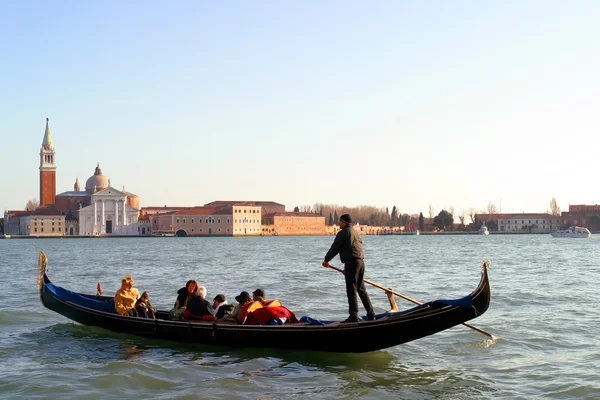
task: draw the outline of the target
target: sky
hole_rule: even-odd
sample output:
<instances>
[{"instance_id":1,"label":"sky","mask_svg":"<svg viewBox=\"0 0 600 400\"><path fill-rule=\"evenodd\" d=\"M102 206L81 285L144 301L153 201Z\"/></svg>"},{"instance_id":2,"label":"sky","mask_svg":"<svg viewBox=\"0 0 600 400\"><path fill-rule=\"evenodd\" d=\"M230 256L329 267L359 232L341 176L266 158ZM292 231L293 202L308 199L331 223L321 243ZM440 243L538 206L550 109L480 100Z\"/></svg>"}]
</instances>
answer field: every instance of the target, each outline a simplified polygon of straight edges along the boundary
<instances>
[{"instance_id":1,"label":"sky","mask_svg":"<svg viewBox=\"0 0 600 400\"><path fill-rule=\"evenodd\" d=\"M357 206L397 207L402 213L428 213L428 209L484 210L490 202L504 212L545 212L554 197L564 212L570 204L600 204L600 186L594 171L598 153L600 116L600 1L391 1L215 2L185 1L0 1L0 151L0 207L22 210L29 199L39 198L39 153L48 117L56 153L58 193L71 190L77 177L83 187L98 163L113 186L139 195L142 206L193 206L216 200L263 200L285 204L287 209L318 203Z\"/></svg>"}]
</instances>

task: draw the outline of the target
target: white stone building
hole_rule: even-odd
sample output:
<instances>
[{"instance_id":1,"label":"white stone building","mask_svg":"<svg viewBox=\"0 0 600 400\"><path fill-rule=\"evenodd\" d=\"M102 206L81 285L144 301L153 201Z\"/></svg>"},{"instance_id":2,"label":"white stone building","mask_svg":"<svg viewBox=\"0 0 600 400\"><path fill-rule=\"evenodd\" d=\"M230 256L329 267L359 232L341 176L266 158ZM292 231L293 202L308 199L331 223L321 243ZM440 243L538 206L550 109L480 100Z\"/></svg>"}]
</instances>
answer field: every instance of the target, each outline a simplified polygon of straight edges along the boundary
<instances>
[{"instance_id":1,"label":"white stone building","mask_svg":"<svg viewBox=\"0 0 600 400\"><path fill-rule=\"evenodd\" d=\"M139 210L133 207L128 204L128 194L109 186L106 188L96 192L91 195L91 204L79 210L79 234L85 236L96 236L113 235L117 236L128 235L138 235L138 218Z\"/></svg>"}]
</instances>

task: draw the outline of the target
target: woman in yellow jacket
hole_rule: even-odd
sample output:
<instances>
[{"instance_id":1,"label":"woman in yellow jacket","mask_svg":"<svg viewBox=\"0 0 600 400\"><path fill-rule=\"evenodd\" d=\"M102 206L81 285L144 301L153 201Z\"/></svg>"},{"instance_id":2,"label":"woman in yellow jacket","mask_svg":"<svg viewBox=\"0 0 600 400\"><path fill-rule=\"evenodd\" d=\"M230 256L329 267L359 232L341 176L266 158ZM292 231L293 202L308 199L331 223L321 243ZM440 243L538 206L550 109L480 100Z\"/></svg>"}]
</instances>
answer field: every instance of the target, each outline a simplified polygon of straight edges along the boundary
<instances>
[{"instance_id":1,"label":"woman in yellow jacket","mask_svg":"<svg viewBox=\"0 0 600 400\"><path fill-rule=\"evenodd\" d=\"M130 275L123 277L121 287L116 293L114 299L115 309L120 315L138 316L135 306L137 300L140 296L138 289L133 287L134 281Z\"/></svg>"}]
</instances>

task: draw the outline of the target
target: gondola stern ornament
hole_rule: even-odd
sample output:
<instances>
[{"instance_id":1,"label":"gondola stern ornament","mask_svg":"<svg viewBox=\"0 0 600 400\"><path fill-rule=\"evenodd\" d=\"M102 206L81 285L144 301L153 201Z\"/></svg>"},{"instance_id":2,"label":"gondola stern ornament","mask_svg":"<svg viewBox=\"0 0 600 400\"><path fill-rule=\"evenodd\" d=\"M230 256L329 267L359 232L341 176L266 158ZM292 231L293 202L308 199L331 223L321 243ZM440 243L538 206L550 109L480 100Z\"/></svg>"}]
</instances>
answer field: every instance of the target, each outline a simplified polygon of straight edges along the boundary
<instances>
[{"instance_id":1,"label":"gondola stern ornament","mask_svg":"<svg viewBox=\"0 0 600 400\"><path fill-rule=\"evenodd\" d=\"M484 259L482 262L482 273L483 273L491 268L491 261L488 259Z\"/></svg>"},{"instance_id":2,"label":"gondola stern ornament","mask_svg":"<svg viewBox=\"0 0 600 400\"><path fill-rule=\"evenodd\" d=\"M43 251L39 251L38 264L38 272L37 283L37 287L41 289L42 287L42 283L44 274L48 271L47 264L47 257Z\"/></svg>"}]
</instances>

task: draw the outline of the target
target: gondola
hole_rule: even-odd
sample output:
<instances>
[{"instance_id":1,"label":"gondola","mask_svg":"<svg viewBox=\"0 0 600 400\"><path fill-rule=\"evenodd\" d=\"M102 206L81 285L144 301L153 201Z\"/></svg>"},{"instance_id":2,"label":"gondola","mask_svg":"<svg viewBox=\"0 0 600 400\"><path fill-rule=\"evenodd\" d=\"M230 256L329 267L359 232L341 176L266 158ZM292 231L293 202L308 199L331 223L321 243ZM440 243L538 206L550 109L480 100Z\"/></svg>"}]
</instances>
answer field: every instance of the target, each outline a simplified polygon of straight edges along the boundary
<instances>
[{"instance_id":1,"label":"gondola","mask_svg":"<svg viewBox=\"0 0 600 400\"><path fill-rule=\"evenodd\" d=\"M216 321L170 320L168 311L156 311L156 319L150 319L126 316L115 313L110 297L75 293L52 283L48 276L46 257L41 253L39 267L40 300L45 307L83 325L94 326L117 332L181 342L240 347L252 347L339 352L368 352L388 348L428 336L466 322L483 314L489 307L491 295L488 274L489 260L483 263L480 283L470 295L454 300L435 300L403 311L382 313L375 320L345 323L339 321L327 322L311 321L278 325L241 325Z\"/></svg>"}]
</instances>

